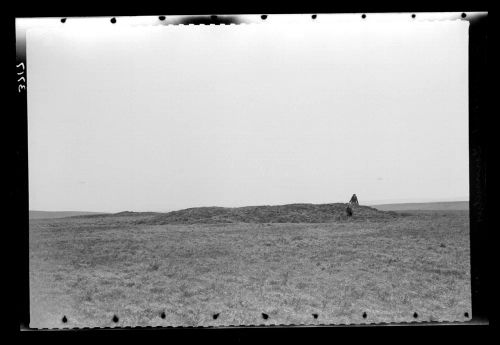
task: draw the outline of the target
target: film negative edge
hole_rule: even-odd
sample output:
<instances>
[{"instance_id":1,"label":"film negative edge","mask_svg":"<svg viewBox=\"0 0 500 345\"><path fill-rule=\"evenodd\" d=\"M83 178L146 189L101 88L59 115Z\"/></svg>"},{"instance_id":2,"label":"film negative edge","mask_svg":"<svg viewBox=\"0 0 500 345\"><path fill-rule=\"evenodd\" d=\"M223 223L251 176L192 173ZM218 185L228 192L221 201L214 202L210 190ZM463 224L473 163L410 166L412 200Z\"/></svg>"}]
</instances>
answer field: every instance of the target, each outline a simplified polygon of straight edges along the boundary
<instances>
[{"instance_id":1,"label":"film negative edge","mask_svg":"<svg viewBox=\"0 0 500 345\"><path fill-rule=\"evenodd\" d=\"M173 328L178 329L208 329L212 328L216 329L227 328L247 328L300 327L363 327L367 326L371 327L376 326L424 326L431 325L435 326L442 325L457 325L472 324L470 320L459 321L455 320L441 320L439 321L416 320L412 321L392 322L375 322L353 323L324 323L312 324L308 323L290 324L277 323L259 324L234 324L212 325L189 326L177 325L137 326L119 326L87 327L39 327L28 327L32 330L74 330L119 329L169 329Z\"/></svg>"}]
</instances>

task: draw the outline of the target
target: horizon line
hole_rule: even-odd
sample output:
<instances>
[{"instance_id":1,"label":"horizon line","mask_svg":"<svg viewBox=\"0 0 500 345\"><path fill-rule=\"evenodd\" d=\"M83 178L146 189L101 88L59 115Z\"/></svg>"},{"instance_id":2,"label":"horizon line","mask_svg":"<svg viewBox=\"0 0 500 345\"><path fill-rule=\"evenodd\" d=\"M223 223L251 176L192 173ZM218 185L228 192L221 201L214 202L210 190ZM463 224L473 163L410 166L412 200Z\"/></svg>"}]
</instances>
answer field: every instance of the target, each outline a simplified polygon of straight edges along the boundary
<instances>
[{"instance_id":1,"label":"horizon line","mask_svg":"<svg viewBox=\"0 0 500 345\"><path fill-rule=\"evenodd\" d=\"M263 204L257 205L235 206L218 206L214 205L208 206L197 206L174 209L166 210L149 210L143 211L123 210L114 212L112 211L95 211L73 210L44 210L36 209L38 210L30 209L27 211L31 212L64 212L68 213L70 212L93 213L104 214L111 213L109 214L124 212L136 212L140 213L147 212L163 213L176 211L193 208L210 207L236 208L254 206L275 206L297 204L326 204L324 203L313 203L295 202L297 203L279 204ZM365 203L360 203L361 206L378 206L385 205L408 204L415 204L438 203L468 202L470 202L470 200L459 199L461 200L443 200L421 201L399 201L401 202L393 201L394 202L379 200L369 201ZM343 204L347 204L349 202L331 202L332 204L339 203Z\"/></svg>"}]
</instances>

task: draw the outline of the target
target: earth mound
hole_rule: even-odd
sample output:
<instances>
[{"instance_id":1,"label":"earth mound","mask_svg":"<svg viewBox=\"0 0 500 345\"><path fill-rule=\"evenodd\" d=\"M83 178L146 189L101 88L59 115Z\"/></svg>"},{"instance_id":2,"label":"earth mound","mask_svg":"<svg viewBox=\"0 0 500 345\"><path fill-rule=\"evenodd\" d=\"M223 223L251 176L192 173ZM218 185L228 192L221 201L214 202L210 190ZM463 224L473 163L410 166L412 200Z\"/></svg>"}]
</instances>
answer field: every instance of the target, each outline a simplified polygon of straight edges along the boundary
<instances>
[{"instance_id":1,"label":"earth mound","mask_svg":"<svg viewBox=\"0 0 500 345\"><path fill-rule=\"evenodd\" d=\"M143 219L137 222L144 224L156 225L173 224L206 224L229 223L322 223L344 221L348 220L357 221L371 220L372 221L392 219L397 217L397 214L393 212L382 211L366 206L352 206L353 212L353 217L346 217L346 210L347 204L339 203L332 204L295 204L272 206L251 206L234 208L216 207L206 207L190 208L158 215L147 219Z\"/></svg>"}]
</instances>

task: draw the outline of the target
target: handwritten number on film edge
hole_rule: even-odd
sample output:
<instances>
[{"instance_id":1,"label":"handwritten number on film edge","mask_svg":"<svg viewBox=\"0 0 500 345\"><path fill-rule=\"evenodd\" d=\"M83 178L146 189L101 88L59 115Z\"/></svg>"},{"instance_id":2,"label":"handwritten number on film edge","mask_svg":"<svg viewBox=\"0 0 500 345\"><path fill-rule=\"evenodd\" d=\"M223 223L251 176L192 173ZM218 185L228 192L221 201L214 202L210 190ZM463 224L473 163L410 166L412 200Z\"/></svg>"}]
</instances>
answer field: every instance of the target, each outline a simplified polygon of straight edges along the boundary
<instances>
[{"instance_id":1,"label":"handwritten number on film edge","mask_svg":"<svg viewBox=\"0 0 500 345\"><path fill-rule=\"evenodd\" d=\"M22 76L25 73L25 66L23 62L22 62L15 66L18 68L22 68L22 70L21 71L17 73L17 75L21 75L21 77L16 81L19 83L18 87L18 91L20 94L21 90L26 90L26 80L24 76Z\"/></svg>"}]
</instances>

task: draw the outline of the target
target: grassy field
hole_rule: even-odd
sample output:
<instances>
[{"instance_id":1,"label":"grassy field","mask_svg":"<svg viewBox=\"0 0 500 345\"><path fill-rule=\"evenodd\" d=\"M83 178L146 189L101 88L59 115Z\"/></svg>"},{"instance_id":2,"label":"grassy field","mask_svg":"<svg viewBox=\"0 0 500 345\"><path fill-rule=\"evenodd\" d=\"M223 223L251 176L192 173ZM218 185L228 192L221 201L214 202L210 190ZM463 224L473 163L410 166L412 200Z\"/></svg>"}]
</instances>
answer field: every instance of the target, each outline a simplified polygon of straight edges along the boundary
<instances>
[{"instance_id":1,"label":"grassy field","mask_svg":"<svg viewBox=\"0 0 500 345\"><path fill-rule=\"evenodd\" d=\"M135 215L115 217L83 217L30 220L30 290L32 327L97 327L150 326L204 326L266 324L319 324L467 320L471 317L469 247L469 219L467 210L440 212L411 212L402 216L371 221L342 221L326 223L234 224L148 225L148 216ZM61 322L64 315L68 322Z\"/></svg>"},{"instance_id":2,"label":"grassy field","mask_svg":"<svg viewBox=\"0 0 500 345\"><path fill-rule=\"evenodd\" d=\"M452 202L439 202L417 203L407 203L391 204L387 204L373 205L372 207L379 210L388 211L413 211L417 210L424 211L433 211L437 210L442 211L455 211L459 210L468 211L469 209L469 201L454 201Z\"/></svg>"}]
</instances>

